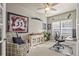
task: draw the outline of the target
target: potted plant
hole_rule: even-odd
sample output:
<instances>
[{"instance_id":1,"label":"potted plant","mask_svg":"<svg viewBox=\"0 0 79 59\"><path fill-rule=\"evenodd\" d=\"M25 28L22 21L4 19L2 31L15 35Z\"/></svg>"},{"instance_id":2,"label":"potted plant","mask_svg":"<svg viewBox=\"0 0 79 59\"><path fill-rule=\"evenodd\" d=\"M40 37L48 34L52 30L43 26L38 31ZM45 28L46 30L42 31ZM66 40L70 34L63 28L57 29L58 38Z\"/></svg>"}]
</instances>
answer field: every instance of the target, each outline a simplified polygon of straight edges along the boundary
<instances>
[{"instance_id":1,"label":"potted plant","mask_svg":"<svg viewBox=\"0 0 79 59\"><path fill-rule=\"evenodd\" d=\"M50 35L48 32L44 31L43 33L45 41L48 41L50 38L49 39Z\"/></svg>"}]
</instances>

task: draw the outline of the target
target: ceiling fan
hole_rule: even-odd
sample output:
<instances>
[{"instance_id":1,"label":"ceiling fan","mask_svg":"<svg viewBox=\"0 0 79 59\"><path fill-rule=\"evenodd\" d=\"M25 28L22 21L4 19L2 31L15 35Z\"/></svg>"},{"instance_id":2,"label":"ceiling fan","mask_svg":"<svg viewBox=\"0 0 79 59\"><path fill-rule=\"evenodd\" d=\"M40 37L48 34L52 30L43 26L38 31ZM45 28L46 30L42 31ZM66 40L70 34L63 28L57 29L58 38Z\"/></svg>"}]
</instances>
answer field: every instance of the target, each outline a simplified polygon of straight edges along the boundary
<instances>
[{"instance_id":1,"label":"ceiling fan","mask_svg":"<svg viewBox=\"0 0 79 59\"><path fill-rule=\"evenodd\" d=\"M46 12L50 10L55 11L57 10L54 8L53 7L59 4L57 3L43 3L43 7L36 9L39 10L44 10Z\"/></svg>"}]
</instances>

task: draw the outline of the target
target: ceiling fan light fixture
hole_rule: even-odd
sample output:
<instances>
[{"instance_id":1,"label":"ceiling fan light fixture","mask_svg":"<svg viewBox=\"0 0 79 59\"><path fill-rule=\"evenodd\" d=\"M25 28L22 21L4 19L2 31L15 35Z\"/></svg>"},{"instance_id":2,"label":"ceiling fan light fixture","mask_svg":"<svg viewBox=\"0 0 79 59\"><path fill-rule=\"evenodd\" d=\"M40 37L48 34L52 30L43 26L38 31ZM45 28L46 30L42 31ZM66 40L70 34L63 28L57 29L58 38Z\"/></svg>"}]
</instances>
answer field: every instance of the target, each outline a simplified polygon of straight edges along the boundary
<instances>
[{"instance_id":1,"label":"ceiling fan light fixture","mask_svg":"<svg viewBox=\"0 0 79 59\"><path fill-rule=\"evenodd\" d=\"M44 9L47 11L51 9L48 7Z\"/></svg>"}]
</instances>

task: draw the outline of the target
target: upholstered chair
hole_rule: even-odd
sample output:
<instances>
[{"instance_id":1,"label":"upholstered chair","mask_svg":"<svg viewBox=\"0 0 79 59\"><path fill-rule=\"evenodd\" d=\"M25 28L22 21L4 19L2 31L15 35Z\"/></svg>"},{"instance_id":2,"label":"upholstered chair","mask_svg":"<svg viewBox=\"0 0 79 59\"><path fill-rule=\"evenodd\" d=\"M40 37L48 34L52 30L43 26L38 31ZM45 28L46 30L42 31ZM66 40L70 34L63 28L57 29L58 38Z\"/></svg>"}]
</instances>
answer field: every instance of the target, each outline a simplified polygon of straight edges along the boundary
<instances>
[{"instance_id":1,"label":"upholstered chair","mask_svg":"<svg viewBox=\"0 0 79 59\"><path fill-rule=\"evenodd\" d=\"M6 55L9 56L26 56L29 51L28 39L28 35L24 34L26 35L21 35L22 39L22 41L23 39L25 43L20 45L15 43L13 43L12 36L13 38L13 34L11 33L7 33L7 37L6 46Z\"/></svg>"}]
</instances>

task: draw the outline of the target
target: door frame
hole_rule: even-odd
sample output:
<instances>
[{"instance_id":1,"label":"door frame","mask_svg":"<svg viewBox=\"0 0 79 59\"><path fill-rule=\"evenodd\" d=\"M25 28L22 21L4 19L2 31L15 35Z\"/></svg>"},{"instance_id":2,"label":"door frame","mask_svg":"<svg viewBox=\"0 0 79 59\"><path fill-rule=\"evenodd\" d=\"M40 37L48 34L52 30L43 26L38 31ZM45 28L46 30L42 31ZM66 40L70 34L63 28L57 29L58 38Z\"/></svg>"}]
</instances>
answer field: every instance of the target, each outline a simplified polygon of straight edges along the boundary
<instances>
[{"instance_id":1,"label":"door frame","mask_svg":"<svg viewBox=\"0 0 79 59\"><path fill-rule=\"evenodd\" d=\"M6 56L6 39L5 41L6 35L6 3L2 3L2 9L1 7L2 11L2 21L3 19L1 26L2 26L1 31L2 29L2 35L1 33L2 37L1 39L3 40L0 41L1 45L1 51L2 49L1 56Z\"/></svg>"}]
</instances>

